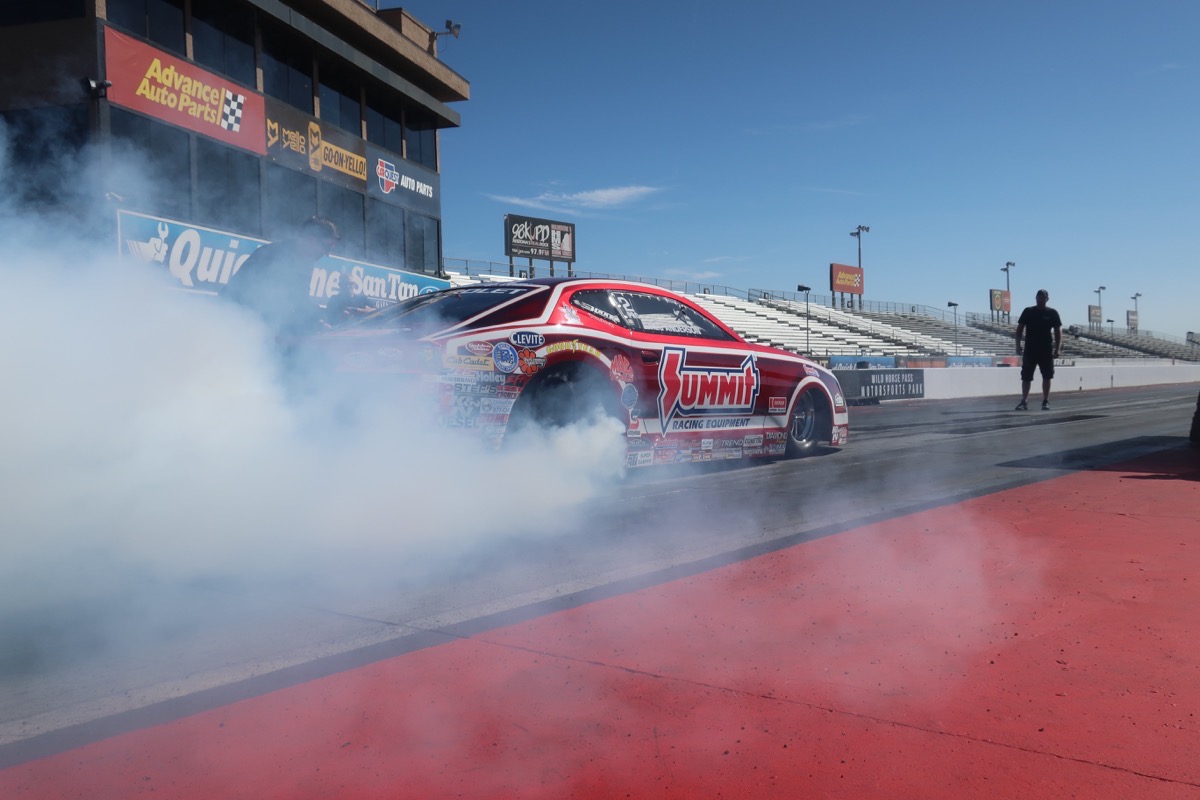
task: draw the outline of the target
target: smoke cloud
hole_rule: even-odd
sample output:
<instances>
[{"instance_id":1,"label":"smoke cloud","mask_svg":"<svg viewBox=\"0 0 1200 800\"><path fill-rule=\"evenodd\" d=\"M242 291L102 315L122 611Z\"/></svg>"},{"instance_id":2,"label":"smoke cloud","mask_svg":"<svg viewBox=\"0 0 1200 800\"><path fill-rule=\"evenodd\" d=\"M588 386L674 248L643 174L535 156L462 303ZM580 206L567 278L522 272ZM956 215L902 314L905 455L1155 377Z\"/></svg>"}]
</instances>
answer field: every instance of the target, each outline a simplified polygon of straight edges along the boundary
<instances>
[{"instance_id":1,"label":"smoke cloud","mask_svg":"<svg viewBox=\"0 0 1200 800\"><path fill-rule=\"evenodd\" d=\"M0 200L0 233L7 249L0 267L0 360L5 372L0 415L0 636L52 636L55 625L86 618L105 635L117 619L101 619L106 603L136 595L147 606L146 593L214 582L266 586L349 586L419 569L421 563L464 557L490 542L551 533L570 525L574 508L621 476L621 439L601 423L527 437L521 447L497 454L474 437L433 425L425 398L384 379L347 385L319 372L284 364L266 327L253 313L213 297L182 292L167 274L117 257L112 205L100 199L85 217L47 208L36 213L10 196ZM102 199L113 178L91 170L86 155L76 164L55 164L84 195ZM7 152L0 130L0 185L11 185ZM516 503L529 486L538 486L538 503ZM136 185L139 176L121 175L121 186Z\"/></svg>"}]
</instances>

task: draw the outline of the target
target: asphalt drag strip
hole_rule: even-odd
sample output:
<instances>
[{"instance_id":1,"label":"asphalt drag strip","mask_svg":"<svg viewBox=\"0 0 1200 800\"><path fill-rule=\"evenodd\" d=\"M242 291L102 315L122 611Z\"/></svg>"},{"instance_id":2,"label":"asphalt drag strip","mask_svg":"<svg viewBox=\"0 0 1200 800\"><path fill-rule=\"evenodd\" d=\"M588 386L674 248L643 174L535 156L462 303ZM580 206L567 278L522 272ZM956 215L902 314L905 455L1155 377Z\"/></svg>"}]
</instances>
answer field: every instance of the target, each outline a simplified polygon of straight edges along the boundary
<instances>
[{"instance_id":1,"label":"asphalt drag strip","mask_svg":"<svg viewBox=\"0 0 1200 800\"><path fill-rule=\"evenodd\" d=\"M1200 589L1200 450L1176 447L805 541L705 571L406 653L0 769L1 798L258 798L871 797L1174 798L1200 795L1200 644L1191 629Z\"/></svg>"}]
</instances>

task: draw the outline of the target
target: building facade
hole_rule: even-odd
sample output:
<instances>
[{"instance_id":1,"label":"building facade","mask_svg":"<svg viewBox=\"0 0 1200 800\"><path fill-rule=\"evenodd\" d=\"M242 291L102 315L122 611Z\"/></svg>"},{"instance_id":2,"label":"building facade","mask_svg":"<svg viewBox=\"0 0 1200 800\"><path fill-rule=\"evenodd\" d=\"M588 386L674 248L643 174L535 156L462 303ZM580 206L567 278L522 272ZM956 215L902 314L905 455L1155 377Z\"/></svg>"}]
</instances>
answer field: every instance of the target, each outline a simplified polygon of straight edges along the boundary
<instances>
[{"instance_id":1,"label":"building facade","mask_svg":"<svg viewBox=\"0 0 1200 800\"><path fill-rule=\"evenodd\" d=\"M441 220L439 130L459 125L460 117L446 104L469 99L469 83L437 59L437 34L401 9L379 10L358 0L8 0L0 6L0 112L8 132L10 162L20 177L11 190L33 205L60 200L62 177L38 171L41 165L61 164L64 151L79 152L105 164L100 192L116 213L117 242L137 243L124 228L177 233L188 226L235 247L281 238L308 216L321 215L336 221L343 235L334 255L361 264L433 276L441 272Z\"/></svg>"}]
</instances>

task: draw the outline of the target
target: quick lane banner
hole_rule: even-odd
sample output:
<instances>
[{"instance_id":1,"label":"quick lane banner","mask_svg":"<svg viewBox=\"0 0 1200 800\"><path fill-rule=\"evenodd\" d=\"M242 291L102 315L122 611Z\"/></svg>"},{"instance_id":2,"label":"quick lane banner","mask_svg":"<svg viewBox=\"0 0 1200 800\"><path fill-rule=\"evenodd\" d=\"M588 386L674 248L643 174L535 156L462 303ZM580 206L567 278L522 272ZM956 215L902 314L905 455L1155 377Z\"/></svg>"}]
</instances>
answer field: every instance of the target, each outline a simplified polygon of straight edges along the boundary
<instances>
[{"instance_id":1,"label":"quick lane banner","mask_svg":"<svg viewBox=\"0 0 1200 800\"><path fill-rule=\"evenodd\" d=\"M119 251L123 258L166 270L183 290L205 294L218 294L249 256L266 241L169 219L121 210L117 216ZM365 303L380 307L421 294L449 287L448 280L388 267L331 256L320 259L309 275L298 274L296 280L308 280L308 294L318 305L348 289L355 296L362 296Z\"/></svg>"},{"instance_id":2,"label":"quick lane banner","mask_svg":"<svg viewBox=\"0 0 1200 800\"><path fill-rule=\"evenodd\" d=\"M316 119L272 98L266 98L266 154L269 159L280 164L365 193L368 174L364 140L327 123L323 123Z\"/></svg>"},{"instance_id":3,"label":"quick lane banner","mask_svg":"<svg viewBox=\"0 0 1200 800\"><path fill-rule=\"evenodd\" d=\"M113 103L260 155L265 154L264 133L264 101L262 96L225 78L213 74L184 59L159 50L106 26L104 31L106 74L112 85L107 91L107 99Z\"/></svg>"}]
</instances>

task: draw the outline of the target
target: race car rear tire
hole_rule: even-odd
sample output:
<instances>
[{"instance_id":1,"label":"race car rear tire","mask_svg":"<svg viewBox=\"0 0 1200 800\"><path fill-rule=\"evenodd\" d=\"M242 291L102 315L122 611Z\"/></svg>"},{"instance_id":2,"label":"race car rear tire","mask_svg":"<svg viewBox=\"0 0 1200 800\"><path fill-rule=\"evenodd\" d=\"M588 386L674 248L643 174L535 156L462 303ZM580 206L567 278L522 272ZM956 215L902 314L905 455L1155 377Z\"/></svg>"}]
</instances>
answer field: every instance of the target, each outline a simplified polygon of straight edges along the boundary
<instances>
[{"instance_id":1,"label":"race car rear tire","mask_svg":"<svg viewBox=\"0 0 1200 800\"><path fill-rule=\"evenodd\" d=\"M794 403L789 422L786 454L790 457L795 458L807 456L817 451L822 434L822 430L826 427L824 405L818 391L809 389L802 392Z\"/></svg>"},{"instance_id":2,"label":"race car rear tire","mask_svg":"<svg viewBox=\"0 0 1200 800\"><path fill-rule=\"evenodd\" d=\"M550 370L527 385L518 399L509 421L509 432L531 425L546 428L558 428L595 419L599 413L620 419L620 405L611 381L596 369L580 364L567 364Z\"/></svg>"}]
</instances>

